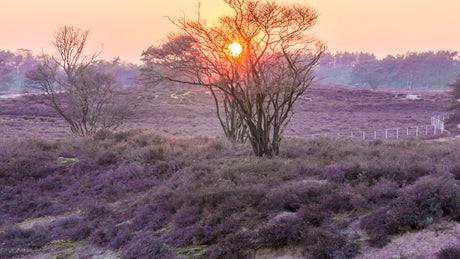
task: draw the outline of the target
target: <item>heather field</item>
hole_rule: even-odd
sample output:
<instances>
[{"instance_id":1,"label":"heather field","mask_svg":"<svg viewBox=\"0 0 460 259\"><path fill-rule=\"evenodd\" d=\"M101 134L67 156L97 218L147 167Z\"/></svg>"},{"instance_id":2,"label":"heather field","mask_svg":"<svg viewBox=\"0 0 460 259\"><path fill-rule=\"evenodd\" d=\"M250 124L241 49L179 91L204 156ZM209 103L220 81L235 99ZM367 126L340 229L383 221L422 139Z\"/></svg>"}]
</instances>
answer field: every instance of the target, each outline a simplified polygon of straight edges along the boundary
<instances>
[{"instance_id":1,"label":"heather field","mask_svg":"<svg viewBox=\"0 0 460 259\"><path fill-rule=\"evenodd\" d=\"M365 131L367 135L373 137L374 131L378 131L377 138L384 138L384 129L391 129L400 128L403 133L407 127L419 126L421 131L431 123L430 118L435 115L446 114L446 110L450 97L446 90L380 91L374 91L343 86L314 85L296 102L295 113L289 125L285 131L285 136L311 137L311 134L348 135L353 131L355 137ZM223 134L215 114L214 102L209 93L204 89L185 85L163 84L153 88L131 88L119 90L118 94L133 103L138 103L134 116L125 123L122 129L131 129L136 128L174 136L219 136ZM0 99L0 133L3 138L27 137L58 138L65 138L69 136L68 127L53 109L23 97L19 98ZM407 94L416 95L421 99L415 100L404 99ZM413 127L409 134L415 135Z\"/></svg>"},{"instance_id":2,"label":"heather field","mask_svg":"<svg viewBox=\"0 0 460 259\"><path fill-rule=\"evenodd\" d=\"M271 159L255 157L249 144L233 144L224 139L215 118L213 102L204 90L176 85L164 85L155 89L128 88L118 92L123 98L139 103L134 116L118 131L101 130L94 137L72 138L65 124L52 110L27 97L0 99L0 258L442 258L457 258L460 253L460 141L453 138L448 141L433 141L434 136L396 140L366 140L343 138L309 137L313 133L330 133L356 131L373 131L380 128L404 127L430 124L430 116L444 113L450 96L444 91L412 91L422 99L405 101L401 92L360 90L342 86L314 86L297 102L294 115L281 145L280 156Z\"/></svg>"}]
</instances>

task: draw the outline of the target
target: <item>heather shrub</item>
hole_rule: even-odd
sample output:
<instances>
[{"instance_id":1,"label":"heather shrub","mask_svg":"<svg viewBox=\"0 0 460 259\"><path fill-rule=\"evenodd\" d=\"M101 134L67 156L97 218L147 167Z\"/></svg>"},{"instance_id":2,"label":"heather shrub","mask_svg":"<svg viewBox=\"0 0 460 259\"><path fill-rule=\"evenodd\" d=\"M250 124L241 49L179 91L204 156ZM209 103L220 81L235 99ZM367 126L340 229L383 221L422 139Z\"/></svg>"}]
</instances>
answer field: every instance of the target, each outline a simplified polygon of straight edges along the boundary
<instances>
[{"instance_id":1,"label":"heather shrub","mask_svg":"<svg viewBox=\"0 0 460 259\"><path fill-rule=\"evenodd\" d=\"M114 226L111 230L111 237L112 237L108 245L112 248L117 249L127 244L131 239L131 232L130 228L128 224L122 224Z\"/></svg>"},{"instance_id":2,"label":"heather shrub","mask_svg":"<svg viewBox=\"0 0 460 259\"><path fill-rule=\"evenodd\" d=\"M107 129L100 129L93 135L93 139L97 141L105 140L106 139L110 139L114 137L114 133L111 130Z\"/></svg>"},{"instance_id":3,"label":"heather shrub","mask_svg":"<svg viewBox=\"0 0 460 259\"><path fill-rule=\"evenodd\" d=\"M107 217L113 214L114 212L105 205L103 204L98 204L97 202L89 200L82 206L83 211L83 215L89 220L97 223L102 221Z\"/></svg>"},{"instance_id":4,"label":"heather shrub","mask_svg":"<svg viewBox=\"0 0 460 259\"><path fill-rule=\"evenodd\" d=\"M307 236L304 242L308 248L311 258L339 259L353 258L359 253L360 247L358 243L347 241L347 237L339 233L334 232L327 229L315 227L316 228L310 228Z\"/></svg>"},{"instance_id":5,"label":"heather shrub","mask_svg":"<svg viewBox=\"0 0 460 259\"><path fill-rule=\"evenodd\" d=\"M118 156L114 151L110 150L103 150L97 155L96 159L98 164L102 166L107 165L114 164L119 160Z\"/></svg>"},{"instance_id":6,"label":"heather shrub","mask_svg":"<svg viewBox=\"0 0 460 259\"><path fill-rule=\"evenodd\" d=\"M450 172L454 177L456 180L460 180L460 165L456 165L454 166L452 167L454 168L451 168Z\"/></svg>"},{"instance_id":7,"label":"heather shrub","mask_svg":"<svg viewBox=\"0 0 460 259\"><path fill-rule=\"evenodd\" d=\"M225 213L219 211L204 218L199 224L195 225L193 232L193 244L200 244L198 245L217 243L228 235L237 232L241 227L239 221L232 217L228 217L224 216Z\"/></svg>"},{"instance_id":8,"label":"heather shrub","mask_svg":"<svg viewBox=\"0 0 460 259\"><path fill-rule=\"evenodd\" d=\"M184 204L175 214L172 218L172 219L176 226L180 228L185 227L192 225L200 219L200 210L197 206L189 205Z\"/></svg>"},{"instance_id":9,"label":"heather shrub","mask_svg":"<svg viewBox=\"0 0 460 259\"><path fill-rule=\"evenodd\" d=\"M460 258L460 246L458 245L456 246L452 246L446 247L437 252L436 255L438 259L456 259Z\"/></svg>"},{"instance_id":10,"label":"heather shrub","mask_svg":"<svg viewBox=\"0 0 460 259\"><path fill-rule=\"evenodd\" d=\"M360 223L361 227L367 231L370 237L370 243L375 246L381 247L389 241L387 235L402 233L410 229L420 229L425 227L437 219L444 216L450 217L456 220L460 220L460 187L456 185L454 181L446 175L442 176L429 176L421 178L412 185L406 187L398 198L393 201L385 208L380 209L369 214L362 218Z\"/></svg>"},{"instance_id":11,"label":"heather shrub","mask_svg":"<svg viewBox=\"0 0 460 259\"><path fill-rule=\"evenodd\" d=\"M159 239L151 232L146 232L133 238L133 239L128 245L124 247L122 252L123 258L128 259L148 258L155 259L169 259L176 258L172 252L171 249L163 245Z\"/></svg>"},{"instance_id":12,"label":"heather shrub","mask_svg":"<svg viewBox=\"0 0 460 259\"><path fill-rule=\"evenodd\" d=\"M399 185L393 181L385 179L382 179L375 184L371 186L367 186L367 184L362 184L355 186L355 191L362 195L367 200L368 206L379 205L386 205L392 200L398 197Z\"/></svg>"},{"instance_id":13,"label":"heather shrub","mask_svg":"<svg viewBox=\"0 0 460 259\"><path fill-rule=\"evenodd\" d=\"M255 238L255 232L251 231L241 231L243 232L238 232L227 235L224 239L206 250L205 255L204 253L205 258L214 259L249 259L254 257L252 249L254 248Z\"/></svg>"},{"instance_id":14,"label":"heather shrub","mask_svg":"<svg viewBox=\"0 0 460 259\"><path fill-rule=\"evenodd\" d=\"M359 201L357 197L353 197L352 195L347 193L341 192L343 190L337 190L323 196L325 197L320 201L323 210L329 210L335 213L339 213L354 210L356 205L359 205Z\"/></svg>"},{"instance_id":15,"label":"heather shrub","mask_svg":"<svg viewBox=\"0 0 460 259\"><path fill-rule=\"evenodd\" d=\"M41 247L51 241L51 237L47 228L43 226L37 226L32 228L26 229L22 229L16 226L7 228L4 232L0 232L0 244L4 247L8 249L15 248L23 248L36 249Z\"/></svg>"},{"instance_id":16,"label":"heather shrub","mask_svg":"<svg viewBox=\"0 0 460 259\"><path fill-rule=\"evenodd\" d=\"M92 223L84 220L80 217L76 215L72 215L72 216L59 219L46 226L54 239L69 239L72 241L78 241L87 238L90 234L94 228Z\"/></svg>"},{"instance_id":17,"label":"heather shrub","mask_svg":"<svg viewBox=\"0 0 460 259\"><path fill-rule=\"evenodd\" d=\"M135 230L149 229L156 230L160 228L165 224L170 215L161 208L156 204L144 204L138 211L132 221L132 228Z\"/></svg>"},{"instance_id":18,"label":"heather shrub","mask_svg":"<svg viewBox=\"0 0 460 259\"><path fill-rule=\"evenodd\" d=\"M294 216L286 216L281 218L281 219L270 222L260 227L258 231L258 237L260 241L260 245L263 247L279 248L288 245L294 245L299 243L307 238L308 226L308 222L305 222L293 215Z\"/></svg>"},{"instance_id":19,"label":"heather shrub","mask_svg":"<svg viewBox=\"0 0 460 259\"><path fill-rule=\"evenodd\" d=\"M331 182L339 183L343 183L345 180L345 172L341 170L338 166L334 165L329 165L331 166L327 166L324 171L324 175L327 180Z\"/></svg>"},{"instance_id":20,"label":"heather shrub","mask_svg":"<svg viewBox=\"0 0 460 259\"><path fill-rule=\"evenodd\" d=\"M111 225L102 225L95 231L90 235L91 242L99 246L108 246L112 248L117 249L123 246L128 243L131 239L131 231L129 225L122 223L123 224Z\"/></svg>"},{"instance_id":21,"label":"heather shrub","mask_svg":"<svg viewBox=\"0 0 460 259\"><path fill-rule=\"evenodd\" d=\"M319 204L311 203L313 204L303 205L300 208L297 212L297 216L301 219L307 222L313 226L321 226L331 215L331 211L326 209Z\"/></svg>"},{"instance_id":22,"label":"heather shrub","mask_svg":"<svg viewBox=\"0 0 460 259\"><path fill-rule=\"evenodd\" d=\"M169 245L179 247L193 245L194 243L194 238L196 234L202 234L196 232L197 228L193 225L194 226L189 226L181 228L176 226L172 227L172 229L163 234L160 239L160 241Z\"/></svg>"},{"instance_id":23,"label":"heather shrub","mask_svg":"<svg viewBox=\"0 0 460 259\"><path fill-rule=\"evenodd\" d=\"M49 198L41 196L38 187L34 188L24 184L25 185L20 185L0 195L0 211L1 215L15 221L20 221L27 218L31 218L57 214L65 212L66 208L62 204L54 202Z\"/></svg>"},{"instance_id":24,"label":"heather shrub","mask_svg":"<svg viewBox=\"0 0 460 259\"><path fill-rule=\"evenodd\" d=\"M68 173L72 175L82 175L82 174L97 170L99 166L95 160L91 158L85 158L71 164L68 169Z\"/></svg>"},{"instance_id":25,"label":"heather shrub","mask_svg":"<svg viewBox=\"0 0 460 259\"><path fill-rule=\"evenodd\" d=\"M303 180L305 181L293 182L289 182L281 186L273 188L267 195L266 199L263 204L265 207L276 210L284 210L295 211L300 208L301 204L307 204L312 202L319 203L329 194L334 191L335 186L331 184L323 182L311 180Z\"/></svg>"}]
</instances>

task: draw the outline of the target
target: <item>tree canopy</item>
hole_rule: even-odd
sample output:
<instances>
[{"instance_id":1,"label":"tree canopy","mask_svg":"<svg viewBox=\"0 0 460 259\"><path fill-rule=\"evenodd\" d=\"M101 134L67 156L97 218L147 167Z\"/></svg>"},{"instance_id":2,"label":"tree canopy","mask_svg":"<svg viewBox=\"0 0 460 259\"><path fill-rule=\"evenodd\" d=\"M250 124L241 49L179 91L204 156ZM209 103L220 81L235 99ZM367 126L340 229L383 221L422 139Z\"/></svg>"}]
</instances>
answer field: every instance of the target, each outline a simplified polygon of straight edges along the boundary
<instances>
[{"instance_id":1,"label":"tree canopy","mask_svg":"<svg viewBox=\"0 0 460 259\"><path fill-rule=\"evenodd\" d=\"M313 69L326 48L324 44L306 33L317 22L317 13L309 6L298 4L279 4L273 1L237 0L225 0L233 11L231 15L222 16L215 25L208 25L205 21L185 19L171 20L180 29L180 33L170 35L164 44L150 47L142 53L145 66L141 73L144 83L149 84L166 80L208 87L216 103L217 115L225 132L230 139L236 140L246 133L256 156L270 156L278 154L282 133L293 113L293 104L312 83L314 78ZM236 43L241 46L241 53L237 54L229 49L230 45ZM228 135L229 132L236 135Z\"/></svg>"}]
</instances>

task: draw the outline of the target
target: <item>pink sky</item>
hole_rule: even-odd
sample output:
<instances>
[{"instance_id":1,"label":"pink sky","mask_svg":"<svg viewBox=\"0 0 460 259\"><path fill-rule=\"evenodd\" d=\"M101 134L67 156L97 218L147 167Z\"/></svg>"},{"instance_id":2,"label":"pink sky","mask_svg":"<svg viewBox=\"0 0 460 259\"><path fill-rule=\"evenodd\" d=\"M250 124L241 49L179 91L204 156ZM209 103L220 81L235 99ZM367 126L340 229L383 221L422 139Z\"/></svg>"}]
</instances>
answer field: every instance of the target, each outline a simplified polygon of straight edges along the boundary
<instances>
[{"instance_id":1,"label":"pink sky","mask_svg":"<svg viewBox=\"0 0 460 259\"><path fill-rule=\"evenodd\" d=\"M103 45L102 57L107 59L118 57L133 62L139 62L141 52L151 45L159 42L174 28L164 16L176 17L183 16L196 17L198 0L0 0L0 49L8 49L14 51L19 48L26 48L38 53L42 51L52 52L50 45L55 31L62 25L71 25L91 30L88 44L89 50L98 50ZM320 15L317 26L312 32L327 44L330 51L364 51L374 53L380 57L390 54L404 53L408 51L418 51L448 49L460 50L460 0L287 0L279 2L293 2L306 3L316 9ZM202 0L202 17L210 21L227 12L223 0Z\"/></svg>"}]
</instances>

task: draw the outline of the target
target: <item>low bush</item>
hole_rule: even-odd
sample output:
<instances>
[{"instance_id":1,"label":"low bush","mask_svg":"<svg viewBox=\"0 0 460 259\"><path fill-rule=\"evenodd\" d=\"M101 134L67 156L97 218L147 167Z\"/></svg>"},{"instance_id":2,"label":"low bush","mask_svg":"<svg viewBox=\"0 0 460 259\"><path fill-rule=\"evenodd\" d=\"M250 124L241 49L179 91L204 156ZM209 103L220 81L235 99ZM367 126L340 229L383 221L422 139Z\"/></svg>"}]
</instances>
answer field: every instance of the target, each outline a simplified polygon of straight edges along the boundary
<instances>
[{"instance_id":1,"label":"low bush","mask_svg":"<svg viewBox=\"0 0 460 259\"><path fill-rule=\"evenodd\" d=\"M289 245L295 245L300 243L304 241L308 238L308 230L309 232L308 222L303 221L296 216L285 216L280 219L273 222L269 222L261 227L258 232L258 237L260 240L260 245L263 247L277 248Z\"/></svg>"},{"instance_id":2,"label":"low bush","mask_svg":"<svg viewBox=\"0 0 460 259\"><path fill-rule=\"evenodd\" d=\"M171 249L162 244L160 240L151 232L146 232L142 234L133 238L132 242L124 248L122 254L123 254L123 258L128 259L148 258L155 259L171 259L176 258Z\"/></svg>"},{"instance_id":3,"label":"low bush","mask_svg":"<svg viewBox=\"0 0 460 259\"><path fill-rule=\"evenodd\" d=\"M362 228L366 230L370 237L370 243L374 246L381 247L385 245L389 242L387 235L391 235L405 232L411 229L420 229L426 227L434 221L442 217L449 217L460 221L460 187L455 184L454 180L445 175L443 176L429 176L421 178L412 185L406 187L398 198L391 202L387 207L377 210L362 218L360 223Z\"/></svg>"},{"instance_id":4,"label":"low bush","mask_svg":"<svg viewBox=\"0 0 460 259\"><path fill-rule=\"evenodd\" d=\"M214 259L250 259L254 257L254 252L255 236L255 232L251 231L243 231L229 234L220 242L207 249L204 255L205 258Z\"/></svg>"},{"instance_id":5,"label":"low bush","mask_svg":"<svg viewBox=\"0 0 460 259\"><path fill-rule=\"evenodd\" d=\"M7 249L22 248L35 249L40 248L52 240L52 238L47 228L43 226L39 226L27 229L22 229L16 226L14 226L6 229L4 232L0 233L0 243L3 247Z\"/></svg>"},{"instance_id":6,"label":"low bush","mask_svg":"<svg viewBox=\"0 0 460 259\"><path fill-rule=\"evenodd\" d=\"M452 246L446 247L437 252L436 255L438 259L456 259L460 258L460 246L458 245L456 246Z\"/></svg>"}]
</instances>

